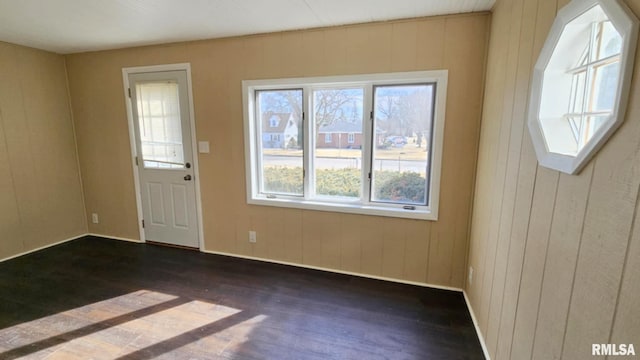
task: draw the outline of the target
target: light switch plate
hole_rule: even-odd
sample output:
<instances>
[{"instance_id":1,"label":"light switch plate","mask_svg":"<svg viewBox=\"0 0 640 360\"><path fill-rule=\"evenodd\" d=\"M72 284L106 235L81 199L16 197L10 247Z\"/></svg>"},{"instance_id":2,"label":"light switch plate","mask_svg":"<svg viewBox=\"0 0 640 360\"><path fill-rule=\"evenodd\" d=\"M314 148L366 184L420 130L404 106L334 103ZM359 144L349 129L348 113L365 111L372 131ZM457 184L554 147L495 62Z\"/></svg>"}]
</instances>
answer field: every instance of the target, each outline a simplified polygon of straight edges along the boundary
<instances>
[{"instance_id":1,"label":"light switch plate","mask_svg":"<svg viewBox=\"0 0 640 360\"><path fill-rule=\"evenodd\" d=\"M199 153L210 153L210 146L209 141L199 141L198 143L198 147Z\"/></svg>"}]
</instances>

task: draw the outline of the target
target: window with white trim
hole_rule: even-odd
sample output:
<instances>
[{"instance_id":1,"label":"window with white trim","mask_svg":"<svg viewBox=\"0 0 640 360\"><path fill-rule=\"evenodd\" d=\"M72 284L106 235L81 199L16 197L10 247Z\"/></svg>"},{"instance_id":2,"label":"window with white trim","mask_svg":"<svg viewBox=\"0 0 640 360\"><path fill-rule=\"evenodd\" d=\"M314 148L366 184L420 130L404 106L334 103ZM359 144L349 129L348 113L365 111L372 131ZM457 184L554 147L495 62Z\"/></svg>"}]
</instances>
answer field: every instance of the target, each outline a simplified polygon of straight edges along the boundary
<instances>
[{"instance_id":1,"label":"window with white trim","mask_svg":"<svg viewBox=\"0 0 640 360\"><path fill-rule=\"evenodd\" d=\"M247 186L247 202L252 204L433 220L437 219L447 79L447 70L418 72L307 78L243 81ZM275 141L271 122L273 118L287 119L289 125L284 129L278 128L284 134Z\"/></svg>"},{"instance_id":2,"label":"window with white trim","mask_svg":"<svg viewBox=\"0 0 640 360\"><path fill-rule=\"evenodd\" d=\"M578 173L620 125L624 121L638 32L638 20L623 2L616 0L573 0L559 11L535 66L532 81L528 126L540 165L571 174Z\"/></svg>"}]
</instances>

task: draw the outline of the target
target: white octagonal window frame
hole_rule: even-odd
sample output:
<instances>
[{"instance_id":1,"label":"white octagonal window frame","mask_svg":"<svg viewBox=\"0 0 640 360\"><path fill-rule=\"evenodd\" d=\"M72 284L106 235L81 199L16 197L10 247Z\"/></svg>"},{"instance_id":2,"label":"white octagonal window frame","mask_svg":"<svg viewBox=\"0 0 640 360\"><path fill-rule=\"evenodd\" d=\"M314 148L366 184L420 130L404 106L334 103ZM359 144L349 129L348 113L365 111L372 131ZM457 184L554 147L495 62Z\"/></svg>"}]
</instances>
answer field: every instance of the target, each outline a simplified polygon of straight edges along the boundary
<instances>
[{"instance_id":1,"label":"white octagonal window frame","mask_svg":"<svg viewBox=\"0 0 640 360\"><path fill-rule=\"evenodd\" d=\"M573 0L559 11L554 22L535 66L532 81L528 119L529 130L539 163L543 166L570 174L578 173L620 125L624 121L638 35L638 20L625 4L618 0ZM607 103L612 107L606 111L586 110L587 105L582 106L582 110L576 112L570 109L580 107L570 93L576 93L576 74L584 70L585 77L582 81L585 92L582 101L592 101L596 81L589 76L596 76L592 69L596 67L604 67L611 64L620 67L616 83L611 83L611 89L615 88L615 97L608 96ZM589 59L596 33L604 34L606 29L612 35L619 34L622 40L619 55L609 56L605 54ZM575 40L580 38L577 34L588 32L586 44ZM588 134L581 128L587 128L586 116L590 124Z\"/></svg>"}]
</instances>

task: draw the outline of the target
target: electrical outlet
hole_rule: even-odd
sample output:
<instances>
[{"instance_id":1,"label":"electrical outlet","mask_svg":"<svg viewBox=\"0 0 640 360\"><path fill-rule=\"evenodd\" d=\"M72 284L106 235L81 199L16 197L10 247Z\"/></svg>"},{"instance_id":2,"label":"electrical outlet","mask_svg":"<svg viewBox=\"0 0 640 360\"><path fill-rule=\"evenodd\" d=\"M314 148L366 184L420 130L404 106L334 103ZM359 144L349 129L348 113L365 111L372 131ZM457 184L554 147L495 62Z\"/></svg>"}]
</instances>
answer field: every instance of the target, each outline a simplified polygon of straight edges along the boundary
<instances>
[{"instance_id":1,"label":"electrical outlet","mask_svg":"<svg viewBox=\"0 0 640 360\"><path fill-rule=\"evenodd\" d=\"M469 285L472 285L473 279L473 267L470 266L469 268L468 281Z\"/></svg>"},{"instance_id":2,"label":"electrical outlet","mask_svg":"<svg viewBox=\"0 0 640 360\"><path fill-rule=\"evenodd\" d=\"M97 213L92 213L92 223L97 224L99 223L99 218Z\"/></svg>"},{"instance_id":3,"label":"electrical outlet","mask_svg":"<svg viewBox=\"0 0 640 360\"><path fill-rule=\"evenodd\" d=\"M257 242L257 238L256 233L255 231L249 231L249 242L251 243L255 243Z\"/></svg>"}]
</instances>

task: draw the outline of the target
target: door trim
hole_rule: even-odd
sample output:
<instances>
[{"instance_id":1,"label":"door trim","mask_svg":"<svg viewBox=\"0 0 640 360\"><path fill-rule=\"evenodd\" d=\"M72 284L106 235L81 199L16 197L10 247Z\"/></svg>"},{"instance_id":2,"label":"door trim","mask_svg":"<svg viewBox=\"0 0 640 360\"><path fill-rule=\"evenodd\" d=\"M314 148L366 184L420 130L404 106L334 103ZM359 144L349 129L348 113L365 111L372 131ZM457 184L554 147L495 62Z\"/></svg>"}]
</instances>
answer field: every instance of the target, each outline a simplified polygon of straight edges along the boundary
<instances>
[{"instance_id":1,"label":"door trim","mask_svg":"<svg viewBox=\"0 0 640 360\"><path fill-rule=\"evenodd\" d=\"M132 109L131 99L128 92L129 87L129 74L168 71L186 71L189 103L189 122L192 140L193 162L193 168L195 179L195 189L197 221L198 242L200 251L204 251L204 240L201 196L197 142L195 124L193 94L192 88L191 69L190 63L179 63L175 64L171 64L147 66L128 67L122 68L123 84L123 92L127 113L131 154L131 161L133 172L133 177L135 190L139 232L140 240L146 243L144 229L142 226L143 214L140 181L139 169L135 161L137 154L137 149L134 126L134 119Z\"/></svg>"}]
</instances>

